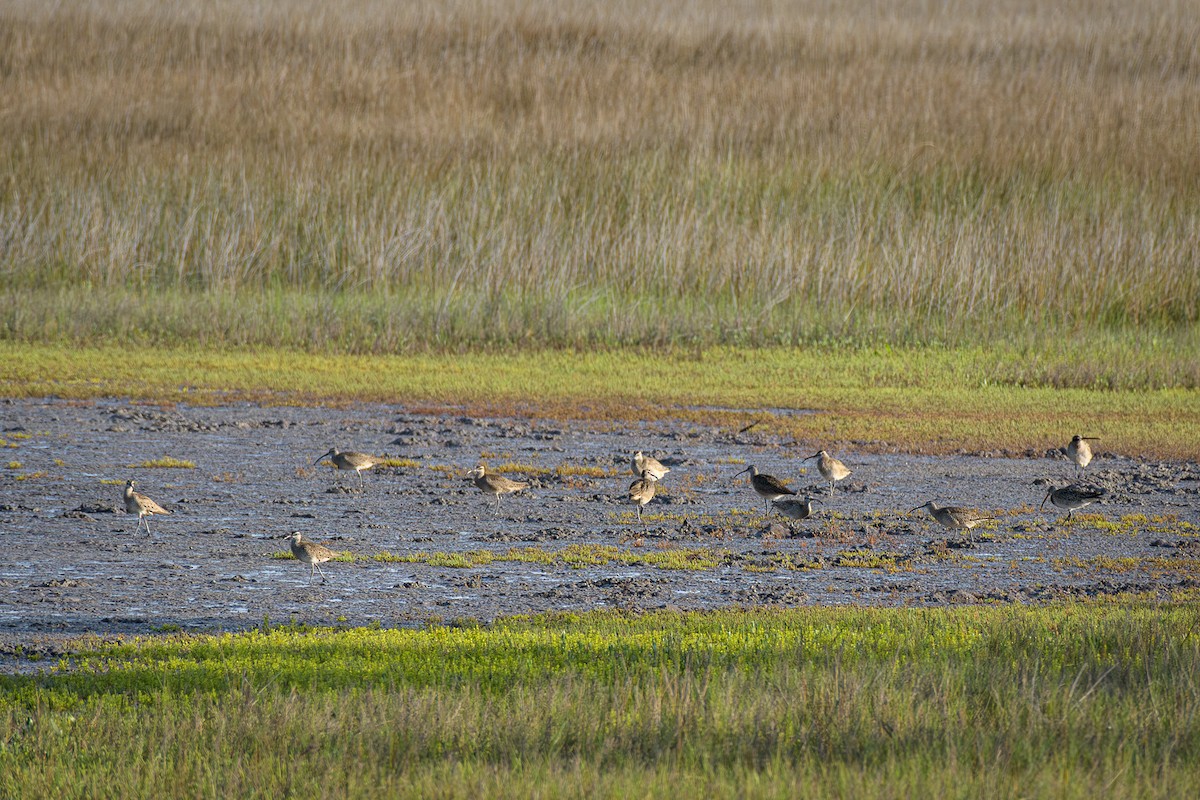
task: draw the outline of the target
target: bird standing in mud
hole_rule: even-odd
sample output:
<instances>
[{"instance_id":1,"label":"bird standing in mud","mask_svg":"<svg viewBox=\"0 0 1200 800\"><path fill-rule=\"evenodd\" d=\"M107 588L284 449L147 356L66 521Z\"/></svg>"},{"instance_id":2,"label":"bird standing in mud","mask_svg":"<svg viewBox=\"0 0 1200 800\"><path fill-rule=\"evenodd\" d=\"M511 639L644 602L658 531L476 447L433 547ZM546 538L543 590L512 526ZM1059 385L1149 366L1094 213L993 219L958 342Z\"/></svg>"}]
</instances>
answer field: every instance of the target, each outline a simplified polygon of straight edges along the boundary
<instances>
[{"instance_id":1,"label":"bird standing in mud","mask_svg":"<svg viewBox=\"0 0 1200 800\"><path fill-rule=\"evenodd\" d=\"M656 459L650 456L645 456L642 451L637 451L632 458L632 471L635 475L642 476L648 472L657 481L662 480L670 468L665 466Z\"/></svg>"},{"instance_id":2,"label":"bird standing in mud","mask_svg":"<svg viewBox=\"0 0 1200 800\"><path fill-rule=\"evenodd\" d=\"M742 473L749 472L751 486L758 495L764 499L764 508L769 511L769 503L789 495L795 495L796 493L783 484L780 480L771 475L759 473L755 465L751 465L732 476L735 478Z\"/></svg>"},{"instance_id":3,"label":"bird standing in mud","mask_svg":"<svg viewBox=\"0 0 1200 800\"><path fill-rule=\"evenodd\" d=\"M1084 468L1088 466L1093 457L1093 453L1088 442L1097 440L1097 437L1087 437L1076 434L1072 438L1066 447L1066 454L1077 464L1077 472L1081 473Z\"/></svg>"},{"instance_id":4,"label":"bird standing in mud","mask_svg":"<svg viewBox=\"0 0 1200 800\"><path fill-rule=\"evenodd\" d=\"M360 452L350 451L339 451L335 446L318 458L313 464L318 464L328 457L337 471L352 469L357 473L360 483L360 490L363 486L362 471L373 467L381 463L383 459Z\"/></svg>"},{"instance_id":5,"label":"bird standing in mud","mask_svg":"<svg viewBox=\"0 0 1200 800\"><path fill-rule=\"evenodd\" d=\"M797 498L784 498L773 501L772 505L780 513L791 520L800 521L810 518L812 514L812 499L808 498L801 499ZM794 532L795 526L789 521L789 528Z\"/></svg>"},{"instance_id":6,"label":"bird standing in mud","mask_svg":"<svg viewBox=\"0 0 1200 800\"><path fill-rule=\"evenodd\" d=\"M1056 489L1052 488L1048 491L1040 506L1044 507L1047 501L1059 508L1067 509L1067 520L1071 518L1073 510L1087 506L1104 496L1104 491L1100 489L1095 489L1074 484L1070 484L1061 488Z\"/></svg>"},{"instance_id":7,"label":"bird standing in mud","mask_svg":"<svg viewBox=\"0 0 1200 800\"><path fill-rule=\"evenodd\" d=\"M155 514L169 515L171 512L163 508L156 502L144 494L134 491L135 481L132 479L128 479L124 489L124 500L126 512L132 514L136 513L138 517L138 528L144 520L147 536L151 536L148 517Z\"/></svg>"},{"instance_id":8,"label":"bird standing in mud","mask_svg":"<svg viewBox=\"0 0 1200 800\"><path fill-rule=\"evenodd\" d=\"M806 461L816 458L818 469L822 476L830 482L830 497L834 494L834 482L842 480L851 474L851 470L841 461L832 457L823 449L812 455L802 460Z\"/></svg>"},{"instance_id":9,"label":"bird standing in mud","mask_svg":"<svg viewBox=\"0 0 1200 800\"><path fill-rule=\"evenodd\" d=\"M498 513L501 495L518 491L528 488L530 483L521 481L516 481L489 471L485 464L481 463L474 469L467 473L478 488L486 494L493 494L496 499L494 513Z\"/></svg>"},{"instance_id":10,"label":"bird standing in mud","mask_svg":"<svg viewBox=\"0 0 1200 800\"><path fill-rule=\"evenodd\" d=\"M948 529L957 530L970 530L985 521L994 521L996 518L968 508L953 506L940 506L933 501L928 502L910 510L910 513L926 508L937 522Z\"/></svg>"},{"instance_id":11,"label":"bird standing in mud","mask_svg":"<svg viewBox=\"0 0 1200 800\"><path fill-rule=\"evenodd\" d=\"M310 565L310 584L315 573L319 571L325 581L327 576L320 568L320 564L329 561L339 554L316 542L303 541L302 534L298 531L292 533L289 538L290 548L293 556L298 560Z\"/></svg>"},{"instance_id":12,"label":"bird standing in mud","mask_svg":"<svg viewBox=\"0 0 1200 800\"><path fill-rule=\"evenodd\" d=\"M646 527L642 517L642 508L652 500L655 494L658 479L650 469L642 471L642 477L629 484L628 495L636 503L637 519Z\"/></svg>"}]
</instances>

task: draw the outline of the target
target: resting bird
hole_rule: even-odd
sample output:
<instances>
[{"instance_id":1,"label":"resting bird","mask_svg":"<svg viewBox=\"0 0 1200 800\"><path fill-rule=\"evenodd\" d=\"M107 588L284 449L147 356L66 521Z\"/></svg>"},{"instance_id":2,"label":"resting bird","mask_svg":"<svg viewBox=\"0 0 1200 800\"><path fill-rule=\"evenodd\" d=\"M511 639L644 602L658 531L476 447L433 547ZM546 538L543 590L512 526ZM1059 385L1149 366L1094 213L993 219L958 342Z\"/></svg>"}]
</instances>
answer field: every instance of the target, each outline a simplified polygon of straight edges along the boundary
<instances>
[{"instance_id":1,"label":"resting bird","mask_svg":"<svg viewBox=\"0 0 1200 800\"><path fill-rule=\"evenodd\" d=\"M773 501L775 509L791 520L802 521L812 516L812 499L808 498L803 499L795 498L785 498ZM794 531L794 525L789 521L789 527Z\"/></svg>"},{"instance_id":2,"label":"resting bird","mask_svg":"<svg viewBox=\"0 0 1200 800\"><path fill-rule=\"evenodd\" d=\"M1094 489L1076 484L1070 484L1061 488L1056 489L1052 488L1048 491L1040 507L1044 507L1046 502L1050 501L1053 505L1059 508L1067 509L1067 519L1071 519L1071 514L1075 509L1084 507L1104 496L1104 490Z\"/></svg>"}]
</instances>

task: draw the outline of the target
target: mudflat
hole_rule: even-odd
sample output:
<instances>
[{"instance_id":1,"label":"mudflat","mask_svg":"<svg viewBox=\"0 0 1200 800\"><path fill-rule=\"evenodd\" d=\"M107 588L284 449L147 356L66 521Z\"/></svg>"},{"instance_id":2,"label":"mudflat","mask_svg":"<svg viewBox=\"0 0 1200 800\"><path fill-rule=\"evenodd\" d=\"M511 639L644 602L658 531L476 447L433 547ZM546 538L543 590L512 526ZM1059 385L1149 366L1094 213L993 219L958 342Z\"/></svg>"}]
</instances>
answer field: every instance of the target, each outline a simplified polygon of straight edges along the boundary
<instances>
[{"instance_id":1,"label":"mudflat","mask_svg":"<svg viewBox=\"0 0 1200 800\"><path fill-rule=\"evenodd\" d=\"M859 451L839 442L793 441L757 426L742 432L668 420L633 425L536 418L478 418L442 410L379 405L329 408L234 405L207 407L137 405L121 401L8 400L0 409L0 646L9 653L51 651L64 636L243 630L269 621L313 624L407 626L434 620L489 620L502 615L595 609L706 609L747 605L857 604L918 606L981 602L1034 602L1135 592L1164 596L1200 586L1200 467L1191 462L1159 462L1105 452L1103 440L1083 476L1058 448L1012 456L983 452L937 457ZM752 464L815 501L812 518L797 521L769 512L739 471ZM628 492L631 455L641 449L670 468L638 523ZM919 506L928 501L974 508L997 518L969 533L944 529ZM1105 490L1104 498L1072 515L1041 503L1049 489L1076 481ZM287 538L294 530L354 559L326 562L313 580L308 565L291 559ZM466 473L481 461L530 487L495 501L477 489ZM124 510L121 490L128 479L172 514L151 517L149 537ZM313 461L333 447L391 459L357 476ZM833 492L806 456L826 448L853 471Z\"/></svg>"}]
</instances>

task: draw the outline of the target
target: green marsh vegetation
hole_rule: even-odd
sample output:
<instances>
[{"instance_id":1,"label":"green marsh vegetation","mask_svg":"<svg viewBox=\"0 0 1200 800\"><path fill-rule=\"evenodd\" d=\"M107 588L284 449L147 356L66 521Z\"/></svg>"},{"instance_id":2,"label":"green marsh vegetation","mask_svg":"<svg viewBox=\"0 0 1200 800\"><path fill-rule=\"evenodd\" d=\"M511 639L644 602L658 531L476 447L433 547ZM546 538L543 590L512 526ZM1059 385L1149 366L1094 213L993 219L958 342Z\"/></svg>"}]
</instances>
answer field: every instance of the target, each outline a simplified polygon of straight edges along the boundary
<instances>
[{"instance_id":1,"label":"green marsh vegetation","mask_svg":"<svg viewBox=\"0 0 1200 800\"><path fill-rule=\"evenodd\" d=\"M90 649L49 675L0 677L0 792L10 796L328 796L677 796L681 793L747 797L930 796L1182 797L1200 790L1200 617L1193 597L1159 605L1131 598L1121 602L941 609L806 609L625 616L613 613L505 619L489 625L431 625L421 630L336 630L271 627L238 635L156 637Z\"/></svg>"},{"instance_id":2,"label":"green marsh vegetation","mask_svg":"<svg viewBox=\"0 0 1200 800\"><path fill-rule=\"evenodd\" d=\"M706 0L661 4L524 0L475 3L288 0L143 0L64 4L14 0L0 14L0 272L0 338L19 343L282 347L329 353L395 353L505 347L701 347L714 345L951 346L1017 342L1032 349L1028 373L1039 376L1039 354L1070 346L1089 358L1064 383L1087 386L1111 343L1138 374L1148 349L1153 386L1197 386L1197 323L1200 312L1200 172L1194 122L1200 115L1200 60L1196 16L1189 4L1032 0L787 4Z\"/></svg>"},{"instance_id":3,"label":"green marsh vegetation","mask_svg":"<svg viewBox=\"0 0 1200 800\"><path fill-rule=\"evenodd\" d=\"M1083 351L1077 363L1068 349L1056 360L1017 348L806 348L588 351L547 349L520 353L476 352L456 354L340 355L281 350L218 352L183 347L168 349L31 345L0 341L0 396L78 399L124 396L138 402L218 404L239 400L286 404L370 402L401 402L412 408L455 409L469 414L591 420L601 424L667 419L738 430L754 419L764 429L808 441L850 441L859 450L941 453L959 450L1044 453L1047 448L1062 447L1084 419L1087 434L1101 436L1103 450L1137 456L1187 459L1200 454L1200 401L1194 388L1152 389L1186 355L1162 348L1139 357L1135 349L1102 364ZM1060 371L1073 377L1058 383L1052 376ZM1200 359L1190 362L1200 379ZM1097 372L1077 382L1094 365Z\"/></svg>"}]
</instances>

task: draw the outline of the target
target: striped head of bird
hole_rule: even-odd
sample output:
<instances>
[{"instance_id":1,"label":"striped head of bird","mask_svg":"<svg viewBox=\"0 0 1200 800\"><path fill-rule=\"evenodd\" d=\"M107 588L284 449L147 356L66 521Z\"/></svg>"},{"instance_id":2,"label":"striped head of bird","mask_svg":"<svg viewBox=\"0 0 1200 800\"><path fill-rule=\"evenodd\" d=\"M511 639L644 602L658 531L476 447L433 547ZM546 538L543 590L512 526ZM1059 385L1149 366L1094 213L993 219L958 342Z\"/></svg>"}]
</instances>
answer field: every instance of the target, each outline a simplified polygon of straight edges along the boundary
<instances>
[{"instance_id":1,"label":"striped head of bird","mask_svg":"<svg viewBox=\"0 0 1200 800\"><path fill-rule=\"evenodd\" d=\"M937 506L934 501L931 500L912 509L907 513L912 513L918 510L929 508L932 511L936 510Z\"/></svg>"},{"instance_id":2,"label":"striped head of bird","mask_svg":"<svg viewBox=\"0 0 1200 800\"><path fill-rule=\"evenodd\" d=\"M318 464L325 459L336 456L339 452L337 448L334 447L316 459L313 463Z\"/></svg>"}]
</instances>

